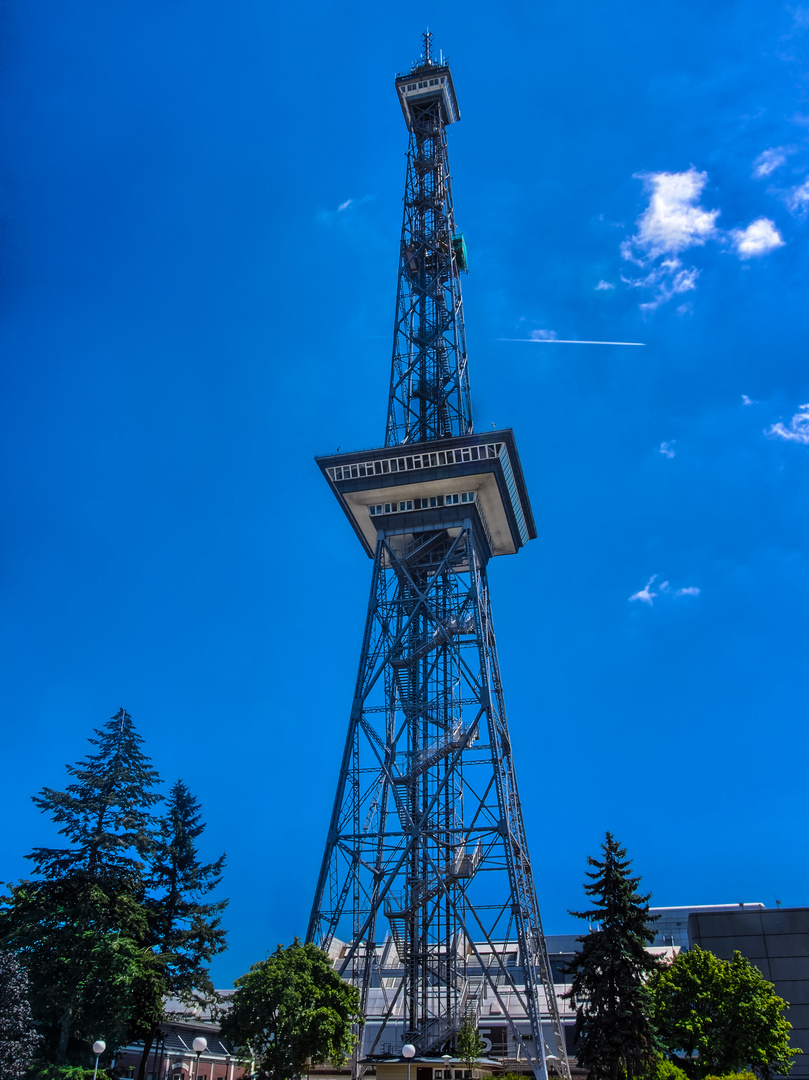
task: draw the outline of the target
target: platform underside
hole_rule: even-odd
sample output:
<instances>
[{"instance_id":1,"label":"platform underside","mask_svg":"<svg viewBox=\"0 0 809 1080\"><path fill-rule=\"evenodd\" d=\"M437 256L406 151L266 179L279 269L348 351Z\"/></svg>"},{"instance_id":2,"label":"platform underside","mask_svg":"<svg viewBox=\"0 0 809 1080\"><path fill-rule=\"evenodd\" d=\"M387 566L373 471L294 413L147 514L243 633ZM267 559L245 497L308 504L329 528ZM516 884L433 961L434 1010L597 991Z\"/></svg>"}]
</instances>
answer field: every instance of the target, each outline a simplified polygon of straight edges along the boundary
<instances>
[{"instance_id":1,"label":"platform underside","mask_svg":"<svg viewBox=\"0 0 809 1080\"><path fill-rule=\"evenodd\" d=\"M537 534L512 430L506 430L316 458L319 466L330 483L369 557L374 555L379 530L389 535L458 528L470 517L478 523L492 555L513 554Z\"/></svg>"}]
</instances>

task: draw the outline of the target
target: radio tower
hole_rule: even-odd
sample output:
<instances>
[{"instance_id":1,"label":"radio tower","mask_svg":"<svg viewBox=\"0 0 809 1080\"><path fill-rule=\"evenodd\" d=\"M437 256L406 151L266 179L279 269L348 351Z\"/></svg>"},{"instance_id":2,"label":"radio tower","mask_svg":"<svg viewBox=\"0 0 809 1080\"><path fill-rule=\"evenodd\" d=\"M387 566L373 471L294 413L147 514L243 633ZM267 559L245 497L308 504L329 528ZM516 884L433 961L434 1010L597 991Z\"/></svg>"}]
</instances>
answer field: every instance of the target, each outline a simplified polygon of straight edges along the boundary
<instances>
[{"instance_id":1,"label":"radio tower","mask_svg":"<svg viewBox=\"0 0 809 1080\"><path fill-rule=\"evenodd\" d=\"M477 1025L482 997L499 1003L506 1018L517 1009L528 1021L530 1036L511 1022L512 1033L539 1080L547 1078L549 1066L565 1078L570 1074L540 919L508 732L488 593L487 564L492 556L515 554L536 532L512 430L473 432L459 273L467 269L465 239L455 228L445 127L460 118L449 65L433 58L428 31L421 60L395 82L409 137L385 448L318 458L319 464L374 566L359 668L338 785L307 938L337 956L338 971L359 987L366 1020L359 1056L368 1059L412 1042L419 1056L441 1054L467 1019Z\"/></svg>"}]
</instances>

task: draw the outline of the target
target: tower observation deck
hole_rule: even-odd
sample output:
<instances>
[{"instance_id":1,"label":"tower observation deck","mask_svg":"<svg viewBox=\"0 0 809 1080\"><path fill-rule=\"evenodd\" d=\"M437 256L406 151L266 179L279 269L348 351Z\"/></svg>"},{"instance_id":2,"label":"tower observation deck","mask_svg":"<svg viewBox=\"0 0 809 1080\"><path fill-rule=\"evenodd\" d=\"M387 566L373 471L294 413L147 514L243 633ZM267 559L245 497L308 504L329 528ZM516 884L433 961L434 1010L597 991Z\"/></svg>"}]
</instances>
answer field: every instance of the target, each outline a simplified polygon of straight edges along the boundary
<instances>
[{"instance_id":1,"label":"tower observation deck","mask_svg":"<svg viewBox=\"0 0 809 1080\"><path fill-rule=\"evenodd\" d=\"M512 430L473 432L460 279L468 264L465 239L455 226L445 128L461 118L448 63L432 59L429 32L420 61L395 82L409 137L385 445L376 449L318 457L317 462L374 565L361 656L330 826L306 937L339 957L338 970L358 986L366 1019L354 1069L411 1041L420 1055L444 1053L467 1020L477 1024L485 1000L508 1016L511 999L530 1021L530 1035L510 1028L538 1080L546 1080L549 1069L568 1079L570 1074L536 897L505 712L488 591L487 566L493 556L514 554L537 534ZM514 965L482 958L501 957L506 943L515 944Z\"/></svg>"}]
</instances>

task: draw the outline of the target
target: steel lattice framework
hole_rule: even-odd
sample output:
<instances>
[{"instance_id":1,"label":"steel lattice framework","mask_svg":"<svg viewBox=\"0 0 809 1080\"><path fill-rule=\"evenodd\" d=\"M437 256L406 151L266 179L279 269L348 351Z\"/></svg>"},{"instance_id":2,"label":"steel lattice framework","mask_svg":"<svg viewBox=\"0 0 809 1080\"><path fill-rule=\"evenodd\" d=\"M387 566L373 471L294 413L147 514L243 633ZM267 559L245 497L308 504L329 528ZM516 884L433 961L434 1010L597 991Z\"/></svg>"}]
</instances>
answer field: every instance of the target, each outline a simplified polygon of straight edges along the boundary
<instances>
[{"instance_id":1,"label":"steel lattice framework","mask_svg":"<svg viewBox=\"0 0 809 1080\"><path fill-rule=\"evenodd\" d=\"M410 142L407 163L386 444L390 446L471 433L472 422L460 281L453 241L456 237L447 153L446 104L440 95L409 101ZM435 79L449 76L449 68L428 64L410 74L414 82L419 74Z\"/></svg>"},{"instance_id":2,"label":"steel lattice framework","mask_svg":"<svg viewBox=\"0 0 809 1080\"><path fill-rule=\"evenodd\" d=\"M307 938L339 954L339 971L359 986L367 1022L361 1054L373 1058L387 1044L413 1043L420 1054L441 1052L468 1018L477 1023L483 995L500 1003L506 1016L517 1002L530 1024L530 1036L511 1027L537 1077L547 1077L549 1058L560 1075L570 1076L535 892L502 694L486 572L490 556L515 552L536 534L512 432L472 433L460 283L466 257L463 239L454 231L444 126L459 118L449 66L432 60L426 34L424 58L396 82L410 134L386 444L378 450L317 459L374 564L359 670L335 801Z\"/></svg>"}]
</instances>

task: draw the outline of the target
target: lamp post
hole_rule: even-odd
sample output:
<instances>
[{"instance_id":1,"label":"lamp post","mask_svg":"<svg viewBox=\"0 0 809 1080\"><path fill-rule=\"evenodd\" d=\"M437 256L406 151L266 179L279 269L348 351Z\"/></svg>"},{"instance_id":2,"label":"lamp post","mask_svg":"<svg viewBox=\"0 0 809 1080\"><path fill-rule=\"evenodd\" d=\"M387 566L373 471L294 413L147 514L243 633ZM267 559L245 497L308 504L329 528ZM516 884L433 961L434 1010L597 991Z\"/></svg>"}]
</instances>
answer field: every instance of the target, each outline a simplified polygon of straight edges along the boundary
<instances>
[{"instance_id":1,"label":"lamp post","mask_svg":"<svg viewBox=\"0 0 809 1080\"><path fill-rule=\"evenodd\" d=\"M411 1059L415 1056L416 1050L414 1045L408 1043L403 1046L402 1051L402 1055L407 1061L407 1080L410 1080L410 1071Z\"/></svg>"},{"instance_id":2,"label":"lamp post","mask_svg":"<svg viewBox=\"0 0 809 1080\"><path fill-rule=\"evenodd\" d=\"M444 1063L444 1080L448 1080L448 1069L451 1058L451 1054L445 1054L441 1056Z\"/></svg>"},{"instance_id":3,"label":"lamp post","mask_svg":"<svg viewBox=\"0 0 809 1080\"><path fill-rule=\"evenodd\" d=\"M106 1050L106 1042L102 1040L98 1040L94 1042L92 1049L95 1055L94 1080L96 1080L98 1068L98 1063L100 1055Z\"/></svg>"},{"instance_id":4,"label":"lamp post","mask_svg":"<svg viewBox=\"0 0 809 1080\"><path fill-rule=\"evenodd\" d=\"M198 1073L200 1057L207 1047L207 1038L199 1036L193 1040L192 1047L196 1054L196 1059L194 1080L198 1080Z\"/></svg>"}]
</instances>

